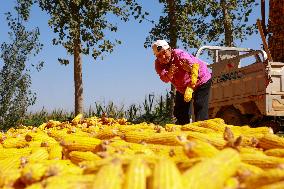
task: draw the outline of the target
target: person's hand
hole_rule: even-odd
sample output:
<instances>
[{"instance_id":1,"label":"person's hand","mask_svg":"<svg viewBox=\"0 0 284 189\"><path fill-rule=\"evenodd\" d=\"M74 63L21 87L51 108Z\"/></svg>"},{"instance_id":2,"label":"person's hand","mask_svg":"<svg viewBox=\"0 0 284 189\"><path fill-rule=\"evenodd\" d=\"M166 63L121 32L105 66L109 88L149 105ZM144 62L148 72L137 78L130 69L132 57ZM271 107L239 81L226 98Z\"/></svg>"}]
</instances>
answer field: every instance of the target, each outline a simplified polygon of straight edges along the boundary
<instances>
[{"instance_id":1,"label":"person's hand","mask_svg":"<svg viewBox=\"0 0 284 189\"><path fill-rule=\"evenodd\" d=\"M172 78L173 76L176 72L178 68L177 67L175 64L172 64L169 69L168 74L169 78Z\"/></svg>"},{"instance_id":2,"label":"person's hand","mask_svg":"<svg viewBox=\"0 0 284 189\"><path fill-rule=\"evenodd\" d=\"M180 64L185 71L190 72L191 72L191 68L187 60L185 59L183 60L182 61L181 59Z\"/></svg>"},{"instance_id":3,"label":"person's hand","mask_svg":"<svg viewBox=\"0 0 284 189\"><path fill-rule=\"evenodd\" d=\"M193 90L191 87L187 87L184 94L184 100L185 102L189 102L192 98Z\"/></svg>"}]
</instances>

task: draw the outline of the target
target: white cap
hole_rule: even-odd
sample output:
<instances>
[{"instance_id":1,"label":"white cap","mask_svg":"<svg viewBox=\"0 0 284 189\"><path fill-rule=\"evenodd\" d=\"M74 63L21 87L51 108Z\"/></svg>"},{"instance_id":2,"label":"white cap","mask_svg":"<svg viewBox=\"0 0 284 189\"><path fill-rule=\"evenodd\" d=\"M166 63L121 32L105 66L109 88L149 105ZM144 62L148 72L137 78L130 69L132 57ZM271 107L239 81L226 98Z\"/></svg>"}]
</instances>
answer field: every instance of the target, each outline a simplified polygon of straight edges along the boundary
<instances>
[{"instance_id":1,"label":"white cap","mask_svg":"<svg viewBox=\"0 0 284 189\"><path fill-rule=\"evenodd\" d=\"M157 40L157 41L153 43L152 48L155 55L158 55L161 50L161 49L165 50L170 48L169 44L164 40Z\"/></svg>"}]
</instances>

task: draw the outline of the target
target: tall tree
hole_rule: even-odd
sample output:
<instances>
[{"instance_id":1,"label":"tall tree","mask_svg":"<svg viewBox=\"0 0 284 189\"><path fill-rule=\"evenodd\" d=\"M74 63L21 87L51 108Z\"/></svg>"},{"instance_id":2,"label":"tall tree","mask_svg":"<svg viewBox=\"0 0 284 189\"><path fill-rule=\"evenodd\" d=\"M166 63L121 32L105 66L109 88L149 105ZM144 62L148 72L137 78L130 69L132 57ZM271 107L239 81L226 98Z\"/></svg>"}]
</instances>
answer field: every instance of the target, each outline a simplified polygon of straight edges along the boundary
<instances>
[{"instance_id":1,"label":"tall tree","mask_svg":"<svg viewBox=\"0 0 284 189\"><path fill-rule=\"evenodd\" d=\"M9 34L10 38L10 42L5 42L1 44L1 48L0 57L3 61L3 66L0 70L0 129L6 129L16 125L21 119L25 114L29 106L34 104L36 98L35 93L32 92L30 88L31 84L31 80L30 71L35 67L39 70L42 68L43 62L40 62L36 64L29 64L29 57L38 54L42 47L42 45L39 41L39 31L37 28L31 31L26 30L22 19L18 14L18 17L13 16L11 12L7 12L7 17L8 25L10 29Z\"/></svg>"},{"instance_id":2,"label":"tall tree","mask_svg":"<svg viewBox=\"0 0 284 189\"><path fill-rule=\"evenodd\" d=\"M221 1L213 0L202 0L198 3L202 3L205 8L205 13L202 19L198 24L199 27L204 28L203 33L201 33L207 35L206 40L210 43L214 43L219 45L232 46L236 46L236 40L240 40L241 42L247 39L247 37L257 31L256 28L256 21L252 24L249 23L249 17L253 10L258 4L256 0L245 0L247 1L239 0L219 0ZM192 4L195 6L198 4L196 2Z\"/></svg>"},{"instance_id":3,"label":"tall tree","mask_svg":"<svg viewBox=\"0 0 284 189\"><path fill-rule=\"evenodd\" d=\"M95 60L99 57L103 57L105 54L113 51L114 46L122 42L116 39L112 40L108 39L105 34L107 31L116 32L118 28L116 24L112 23L110 17L114 16L112 20L117 18L126 22L130 17L132 15L141 22L145 15L142 11L142 7L134 0L102 0L98 1L88 0L67 0L63 1L57 0L20 0L21 2L23 15L29 16L29 11L30 7L33 3L37 3L42 10L47 12L51 17L48 22L53 31L58 34L58 37L53 39L53 45L62 45L68 52L74 56L74 72L75 94L75 114L82 113L83 111L83 91L82 68L82 63L81 54L91 54ZM65 59L59 58L60 63L67 65L69 61Z\"/></svg>"}]
</instances>

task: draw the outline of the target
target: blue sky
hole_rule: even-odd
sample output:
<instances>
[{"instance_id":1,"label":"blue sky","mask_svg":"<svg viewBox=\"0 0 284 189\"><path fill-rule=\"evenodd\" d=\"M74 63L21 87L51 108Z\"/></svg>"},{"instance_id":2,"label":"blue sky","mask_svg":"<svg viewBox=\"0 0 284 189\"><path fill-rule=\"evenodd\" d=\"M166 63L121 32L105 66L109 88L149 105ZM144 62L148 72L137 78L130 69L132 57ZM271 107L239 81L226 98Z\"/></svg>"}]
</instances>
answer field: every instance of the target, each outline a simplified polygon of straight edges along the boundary
<instances>
[{"instance_id":1,"label":"blue sky","mask_svg":"<svg viewBox=\"0 0 284 189\"><path fill-rule=\"evenodd\" d=\"M134 104L141 104L145 98L146 95L150 94L160 95L165 93L165 91L170 89L170 85L162 82L159 78L154 69L154 58L151 48L145 49L143 45L149 32L154 25L152 23L145 21L140 24L136 21L132 20L130 22L124 23L125 22L118 23L118 32L110 34L114 37L121 40L122 44L115 47L114 51L102 60L98 59L96 61L89 56L83 56L83 75L84 97L84 106L86 109L91 106L95 107L95 102L107 103L113 101L117 106ZM32 71L32 90L37 93L37 103L28 109L34 112L44 108L49 111L56 109L62 109L66 111L74 111L74 92L73 69L73 57L67 54L64 48L60 46L53 46L51 41L54 35L51 29L47 24L48 16L37 8L33 8L31 13L31 17L29 23L30 27L39 27L41 34L40 39L44 46L40 54L30 61L44 60L45 64L43 68L40 72ZM14 1L10 0L0 0L1 4L0 9L0 20L2 24L0 32L0 43L7 40L8 36L7 32L8 30L4 13L12 9ZM157 21L161 13L161 6L157 0L141 1L143 6L150 14L149 18L153 20ZM246 41L242 43L238 43L238 46L256 49L261 49L261 37L257 34L252 36ZM260 7L256 7L253 12L250 18L250 22L256 22L256 19L261 17L260 12ZM67 66L60 65L57 60L58 57L69 58L71 64ZM0 66L4 63L0 61Z\"/></svg>"}]
</instances>

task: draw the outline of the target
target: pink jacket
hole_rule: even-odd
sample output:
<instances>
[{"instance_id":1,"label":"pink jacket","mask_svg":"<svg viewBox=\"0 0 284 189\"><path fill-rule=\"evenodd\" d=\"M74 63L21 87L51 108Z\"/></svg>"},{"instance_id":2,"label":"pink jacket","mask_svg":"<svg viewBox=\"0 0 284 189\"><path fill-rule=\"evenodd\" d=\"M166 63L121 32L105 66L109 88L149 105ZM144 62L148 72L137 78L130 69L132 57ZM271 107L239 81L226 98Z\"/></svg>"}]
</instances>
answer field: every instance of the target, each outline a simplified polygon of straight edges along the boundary
<instances>
[{"instance_id":1,"label":"pink jacket","mask_svg":"<svg viewBox=\"0 0 284 189\"><path fill-rule=\"evenodd\" d=\"M199 63L199 67L198 80L196 84L196 88L201 85L207 82L211 77L211 75L207 67L206 63L197 58L190 54L182 50L178 49L173 49L172 52L172 59L170 63L168 64L160 64L157 59L155 62L155 67L156 71L160 77L161 80L167 83L171 82L179 92L184 93L186 88L191 82L191 78L190 74L181 67L180 62L181 60L185 60L186 59L189 63L191 65L195 63ZM167 76L168 70L171 64L175 64L178 68L172 79L168 78Z\"/></svg>"}]
</instances>

